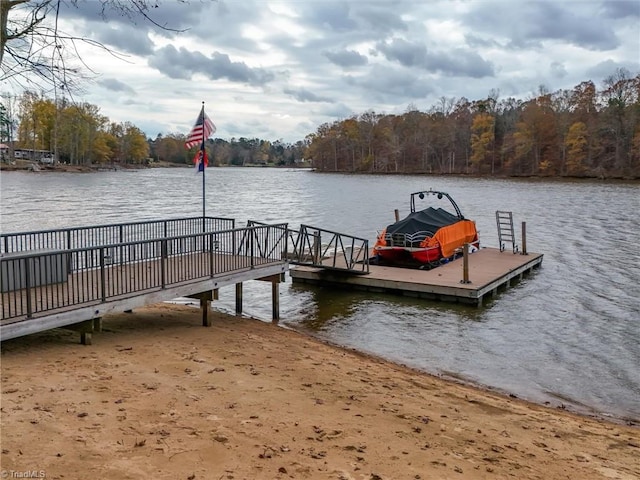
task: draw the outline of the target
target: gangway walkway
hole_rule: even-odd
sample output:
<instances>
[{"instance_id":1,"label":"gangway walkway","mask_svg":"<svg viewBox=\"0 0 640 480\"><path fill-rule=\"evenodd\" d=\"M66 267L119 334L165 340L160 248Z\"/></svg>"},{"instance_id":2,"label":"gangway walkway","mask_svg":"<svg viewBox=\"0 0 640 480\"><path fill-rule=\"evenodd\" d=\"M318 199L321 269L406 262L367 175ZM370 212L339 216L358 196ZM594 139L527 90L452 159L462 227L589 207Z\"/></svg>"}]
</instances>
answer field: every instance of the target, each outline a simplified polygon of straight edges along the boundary
<instances>
[{"instance_id":1,"label":"gangway walkway","mask_svg":"<svg viewBox=\"0 0 640 480\"><path fill-rule=\"evenodd\" d=\"M287 229L288 236L286 257L290 264L311 266L344 273L360 275L369 273L369 255L368 240L350 235L302 224L298 230ZM248 225L267 225L259 221L249 220Z\"/></svg>"},{"instance_id":2,"label":"gangway walkway","mask_svg":"<svg viewBox=\"0 0 640 480\"><path fill-rule=\"evenodd\" d=\"M238 285L247 280L266 279L276 286L288 269L288 262L282 253L287 251L287 224L249 226L245 228L234 228L235 223L232 219L200 218L179 219L98 226L0 235L0 341L102 317L111 311L122 311L183 296L205 295L223 286L235 284L238 295Z\"/></svg>"}]
</instances>

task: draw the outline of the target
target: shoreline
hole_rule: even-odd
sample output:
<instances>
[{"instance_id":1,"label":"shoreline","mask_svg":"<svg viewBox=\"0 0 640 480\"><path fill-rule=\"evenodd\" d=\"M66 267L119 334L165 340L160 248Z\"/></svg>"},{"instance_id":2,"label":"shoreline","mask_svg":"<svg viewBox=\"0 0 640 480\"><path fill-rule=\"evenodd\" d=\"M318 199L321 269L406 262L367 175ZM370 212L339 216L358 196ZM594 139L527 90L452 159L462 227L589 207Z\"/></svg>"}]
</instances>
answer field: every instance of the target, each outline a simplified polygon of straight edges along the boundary
<instances>
[{"instance_id":1,"label":"shoreline","mask_svg":"<svg viewBox=\"0 0 640 480\"><path fill-rule=\"evenodd\" d=\"M319 339L290 328L213 311L213 327L202 328L199 310L187 305L160 304L104 317L104 332L95 334L93 346L79 346L77 334L59 329L2 343L2 469L15 471L44 470L47 478L83 478L82 472L93 471L96 478L286 478L393 479L397 478L532 479L578 478L627 480L640 477L640 428L537 404L455 379L444 378Z\"/></svg>"},{"instance_id":2,"label":"shoreline","mask_svg":"<svg viewBox=\"0 0 640 480\"><path fill-rule=\"evenodd\" d=\"M101 165L97 164L85 165L68 165L64 164L50 165L41 165L36 162L19 160L14 165L0 162L0 171L17 171L41 173L53 172L76 173L97 173L107 171L116 171L139 170L161 168L184 168L193 169L193 165L164 162L156 162L149 164L113 164ZM597 182L631 184L640 184L640 178L628 177L583 177L561 176L521 175L488 176L468 174L432 174L428 174L435 177L449 177L495 179L499 180L504 179L530 181L553 182ZM212 166L208 168L265 168L311 170L319 174L364 175L390 176L399 175L423 175L426 173L365 172L320 171L308 166L300 166L288 165L284 166L266 165L252 165L242 166ZM33 164L38 168L34 170Z\"/></svg>"},{"instance_id":3,"label":"shoreline","mask_svg":"<svg viewBox=\"0 0 640 480\"><path fill-rule=\"evenodd\" d=\"M372 353L360 351L355 348L335 343L295 328L285 327L333 348L348 351L365 359L385 361L411 371L418 375L426 375L445 382L456 384L503 397L521 401L528 404L559 411L564 411L578 416L629 427L640 428L640 419L625 415L618 415L600 411L590 406L569 399L563 400L558 397L558 404L554 405L549 401L537 401L494 386L484 384L454 373L436 373L401 362L390 360Z\"/></svg>"},{"instance_id":4,"label":"shoreline","mask_svg":"<svg viewBox=\"0 0 640 480\"><path fill-rule=\"evenodd\" d=\"M194 169L193 165L182 163L174 163L162 161L143 164L88 164L74 165L59 163L53 165L43 164L33 161L17 160L12 164L8 164L0 161L0 171L16 171L46 173L51 172L76 173L96 173L108 171L147 170L148 169L169 168ZM310 170L311 167L304 165L287 165L283 166L275 165L262 165L253 164L244 166L227 165L221 166L211 166L208 168L265 168L288 169Z\"/></svg>"},{"instance_id":5,"label":"shoreline","mask_svg":"<svg viewBox=\"0 0 640 480\"><path fill-rule=\"evenodd\" d=\"M71 165L58 163L54 165L41 164L34 161L17 160L12 164L0 163L0 171L19 171L44 173L51 172L78 173L96 173L106 171L115 171L140 170L154 168L194 168L185 164L175 164L167 162L162 162L144 165L142 164L109 164Z\"/></svg>"},{"instance_id":6,"label":"shoreline","mask_svg":"<svg viewBox=\"0 0 640 480\"><path fill-rule=\"evenodd\" d=\"M354 347L343 345L315 335L311 332L289 326L281 321L279 327L287 329L336 349L344 350L367 359L384 361L412 371L417 375L426 375L445 382L453 383L498 395L507 398L516 399L529 404L551 409L568 412L579 416L616 424L620 425L640 428L640 418L636 418L623 414L618 415L601 411L591 406L557 396L558 404L554 405L549 401L537 401L516 394L510 391L475 381L462 375L458 375L454 372L442 373L435 372L416 366L382 357L372 352L362 351ZM252 320L267 322L268 320L245 317ZM221 312L226 315L233 315L230 313Z\"/></svg>"}]
</instances>

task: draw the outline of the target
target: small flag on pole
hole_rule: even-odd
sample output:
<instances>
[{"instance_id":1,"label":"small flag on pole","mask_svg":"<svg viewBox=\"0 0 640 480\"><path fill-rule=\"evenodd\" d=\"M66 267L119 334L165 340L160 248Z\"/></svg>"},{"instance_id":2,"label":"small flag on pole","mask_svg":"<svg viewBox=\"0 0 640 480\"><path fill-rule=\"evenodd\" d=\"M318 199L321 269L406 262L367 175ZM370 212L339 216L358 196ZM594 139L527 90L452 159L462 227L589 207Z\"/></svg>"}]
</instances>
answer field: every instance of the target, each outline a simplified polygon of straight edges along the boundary
<instances>
[{"instance_id":1,"label":"small flag on pole","mask_svg":"<svg viewBox=\"0 0 640 480\"><path fill-rule=\"evenodd\" d=\"M208 167L208 157L206 151L201 149L196 152L196 154L193 159L195 167L197 172L203 172L205 167Z\"/></svg>"},{"instance_id":2,"label":"small flag on pole","mask_svg":"<svg viewBox=\"0 0 640 480\"><path fill-rule=\"evenodd\" d=\"M185 143L187 149L189 149L195 146L204 145L204 141L212 135L216 130L216 126L206 114L204 110L204 104L194 126L189 134Z\"/></svg>"}]
</instances>

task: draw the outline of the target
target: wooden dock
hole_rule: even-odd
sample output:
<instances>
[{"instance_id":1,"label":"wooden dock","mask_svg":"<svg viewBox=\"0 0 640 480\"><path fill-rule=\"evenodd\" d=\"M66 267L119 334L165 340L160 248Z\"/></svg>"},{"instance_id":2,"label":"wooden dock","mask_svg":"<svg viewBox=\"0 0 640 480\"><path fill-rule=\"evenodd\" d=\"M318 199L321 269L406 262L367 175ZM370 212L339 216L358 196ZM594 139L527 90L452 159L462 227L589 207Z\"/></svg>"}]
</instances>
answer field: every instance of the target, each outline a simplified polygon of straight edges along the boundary
<instances>
[{"instance_id":1,"label":"wooden dock","mask_svg":"<svg viewBox=\"0 0 640 480\"><path fill-rule=\"evenodd\" d=\"M216 270L213 274L203 275L199 272L200 266L207 263L208 259L203 259L203 254L191 254L174 259L180 274L174 281L162 286L157 284L153 275L148 275L146 271L159 271L158 266L162 260L152 260L145 262L143 270L131 265L105 267L104 272L96 270L86 273L70 273L65 282L35 287L27 294L25 289L1 293L2 307L27 305L30 296L35 312L31 315L21 313L9 318L0 318L0 339L6 340L51 329L82 323L89 319L98 319L110 313L130 310L147 305L171 300L178 297L193 297L199 299L203 312L203 325L210 326L207 302L214 299L213 292L229 285L236 285L236 313L242 313L242 284L250 280L264 280L272 283L274 321L279 317L279 284L288 267L284 261L256 259L254 267L242 266L243 257L216 255ZM98 278L101 273L108 279L108 294L101 298L101 285ZM123 282L135 287L131 293L121 293L119 287ZM84 298L79 302L68 302L69 297ZM70 290L64 289L66 285L72 286Z\"/></svg>"},{"instance_id":2,"label":"wooden dock","mask_svg":"<svg viewBox=\"0 0 640 480\"><path fill-rule=\"evenodd\" d=\"M236 313L242 314L242 284L250 280L260 280L272 283L272 309L274 322L279 319L279 285L288 270L288 261L281 255L286 249L286 224L215 230L216 218L206 218L211 230L203 232L203 218L183 219L120 224L0 235L0 341L61 327L74 329L80 333L82 343L91 343L91 333L99 328L101 317L112 312L125 311L146 305L185 296L200 299L204 326L210 326L209 302L214 300L218 289L230 285L236 287ZM170 226L181 229L178 235L170 235Z\"/></svg>"},{"instance_id":3,"label":"wooden dock","mask_svg":"<svg viewBox=\"0 0 640 480\"><path fill-rule=\"evenodd\" d=\"M512 283L520 280L542 264L543 255L536 253L520 254L509 251L501 251L496 248L483 248L468 257L469 272L468 283L463 283L463 257L459 258L434 269L426 270L385 266L371 264L369 275L352 275L316 267L306 266L291 267L289 272L293 282L297 282L353 288L359 290L390 293L442 301L463 303L481 306L487 296L494 297L501 288L509 288Z\"/></svg>"},{"instance_id":4,"label":"wooden dock","mask_svg":"<svg viewBox=\"0 0 640 480\"><path fill-rule=\"evenodd\" d=\"M293 281L345 287L376 292L386 292L430 299L482 305L487 295L494 296L501 287L507 287L541 265L543 256L535 253L524 255L492 248L485 248L467 256L467 269L462 257L430 270L411 269L369 264L368 240L304 225L296 232L289 230L287 224L268 225L252 222L246 228L235 228L235 220L207 217L175 219L7 234L0 234L0 341L59 327L79 328L82 343L91 343L90 334L103 316L114 311L125 311L145 305L184 296L199 298L205 325L210 325L208 314L209 302L214 299L219 288L229 285L236 286L236 313L242 313L242 283L252 279L272 282L272 310L274 322L279 319L279 285L288 270Z\"/></svg>"}]
</instances>

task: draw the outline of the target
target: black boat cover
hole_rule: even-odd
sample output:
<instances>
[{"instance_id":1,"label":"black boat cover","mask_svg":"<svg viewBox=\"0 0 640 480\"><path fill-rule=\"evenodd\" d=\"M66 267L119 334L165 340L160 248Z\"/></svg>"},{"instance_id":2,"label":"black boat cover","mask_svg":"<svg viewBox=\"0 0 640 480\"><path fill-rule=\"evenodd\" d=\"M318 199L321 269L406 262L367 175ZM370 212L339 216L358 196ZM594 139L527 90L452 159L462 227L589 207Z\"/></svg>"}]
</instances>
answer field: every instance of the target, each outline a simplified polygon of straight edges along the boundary
<instances>
[{"instance_id":1,"label":"black boat cover","mask_svg":"<svg viewBox=\"0 0 640 480\"><path fill-rule=\"evenodd\" d=\"M461 220L457 216L452 214L441 208L428 207L427 209L411 213L403 219L393 224L387 226L386 230L386 234L403 233L408 234L423 231L430 232L428 236L432 236L442 227L456 223Z\"/></svg>"}]
</instances>

